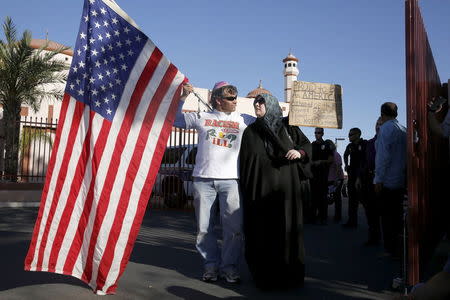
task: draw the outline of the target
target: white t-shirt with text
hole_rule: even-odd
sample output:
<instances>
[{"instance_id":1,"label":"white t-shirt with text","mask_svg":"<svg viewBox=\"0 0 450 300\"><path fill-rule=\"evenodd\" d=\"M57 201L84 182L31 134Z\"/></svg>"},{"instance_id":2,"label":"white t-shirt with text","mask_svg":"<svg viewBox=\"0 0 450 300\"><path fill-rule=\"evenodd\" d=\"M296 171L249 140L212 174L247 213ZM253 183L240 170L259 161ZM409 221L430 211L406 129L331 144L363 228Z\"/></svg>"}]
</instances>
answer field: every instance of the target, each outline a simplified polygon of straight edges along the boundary
<instances>
[{"instance_id":1,"label":"white t-shirt with text","mask_svg":"<svg viewBox=\"0 0 450 300\"><path fill-rule=\"evenodd\" d=\"M204 178L225 179L239 179L238 160L242 135L247 125L253 122L255 118L249 115L243 115L237 112L227 113L215 110L211 112L191 113L184 114L185 121L187 129L196 129L198 134L198 147L195 165L192 176Z\"/></svg>"}]
</instances>

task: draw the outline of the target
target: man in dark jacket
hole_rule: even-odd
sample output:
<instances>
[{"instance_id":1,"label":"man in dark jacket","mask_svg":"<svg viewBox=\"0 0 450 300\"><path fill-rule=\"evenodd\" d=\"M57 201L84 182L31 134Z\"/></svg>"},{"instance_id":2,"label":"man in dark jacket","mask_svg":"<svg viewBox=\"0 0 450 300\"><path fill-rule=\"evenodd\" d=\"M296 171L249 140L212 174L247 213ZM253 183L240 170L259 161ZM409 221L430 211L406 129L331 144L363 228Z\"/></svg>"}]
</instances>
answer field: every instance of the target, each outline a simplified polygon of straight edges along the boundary
<instances>
[{"instance_id":1,"label":"man in dark jacket","mask_svg":"<svg viewBox=\"0 0 450 300\"><path fill-rule=\"evenodd\" d=\"M348 175L348 181L347 185L348 191L348 221L342 226L349 228L356 228L358 223L357 215L359 203L361 200L361 179L362 167L364 163L367 141L361 138L361 130L358 128L352 128L349 132L349 139L350 143L348 144L344 153L344 161L345 169Z\"/></svg>"},{"instance_id":2,"label":"man in dark jacket","mask_svg":"<svg viewBox=\"0 0 450 300\"><path fill-rule=\"evenodd\" d=\"M314 177L311 179L312 205L312 210L309 222L314 223L318 220L323 225L327 224L328 210L327 196L328 188L328 179L329 167L333 161L333 154L331 150L327 145L323 139L324 132L324 128L315 128L315 136L316 140L312 143L312 156L311 169Z\"/></svg>"}]
</instances>

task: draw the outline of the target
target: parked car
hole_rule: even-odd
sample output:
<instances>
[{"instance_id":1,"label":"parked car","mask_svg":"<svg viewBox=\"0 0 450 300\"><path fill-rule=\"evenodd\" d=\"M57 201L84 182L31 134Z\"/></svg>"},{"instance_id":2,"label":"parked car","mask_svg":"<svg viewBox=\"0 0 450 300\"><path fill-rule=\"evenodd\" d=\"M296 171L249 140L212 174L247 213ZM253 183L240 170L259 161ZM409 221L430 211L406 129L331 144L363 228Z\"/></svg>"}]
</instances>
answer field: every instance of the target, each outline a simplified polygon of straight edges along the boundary
<instances>
[{"instance_id":1,"label":"parked car","mask_svg":"<svg viewBox=\"0 0 450 300\"><path fill-rule=\"evenodd\" d=\"M162 196L164 200L164 204L168 207L173 208L177 207L180 208L184 207L188 199L192 199L192 174L195 163L195 159L197 151L197 144L191 145L170 146L166 148L156 180L153 192L157 195Z\"/></svg>"}]
</instances>

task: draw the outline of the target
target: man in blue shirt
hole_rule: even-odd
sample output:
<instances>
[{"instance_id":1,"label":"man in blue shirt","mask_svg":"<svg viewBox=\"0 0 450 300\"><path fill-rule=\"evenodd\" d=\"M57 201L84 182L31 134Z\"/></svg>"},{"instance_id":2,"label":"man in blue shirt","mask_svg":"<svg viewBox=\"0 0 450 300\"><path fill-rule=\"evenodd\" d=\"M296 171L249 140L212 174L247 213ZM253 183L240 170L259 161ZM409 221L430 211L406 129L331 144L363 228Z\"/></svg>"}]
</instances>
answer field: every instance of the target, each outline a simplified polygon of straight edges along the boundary
<instances>
[{"instance_id":1,"label":"man in blue shirt","mask_svg":"<svg viewBox=\"0 0 450 300\"><path fill-rule=\"evenodd\" d=\"M399 238L402 229L403 203L406 181L406 128L400 124L397 119L397 104L390 102L386 102L381 107L381 117L383 124L380 129L375 145L376 149L375 166L375 176L374 180L375 188L380 203L384 247L387 253L393 256L398 257L400 253L401 240Z\"/></svg>"}]
</instances>

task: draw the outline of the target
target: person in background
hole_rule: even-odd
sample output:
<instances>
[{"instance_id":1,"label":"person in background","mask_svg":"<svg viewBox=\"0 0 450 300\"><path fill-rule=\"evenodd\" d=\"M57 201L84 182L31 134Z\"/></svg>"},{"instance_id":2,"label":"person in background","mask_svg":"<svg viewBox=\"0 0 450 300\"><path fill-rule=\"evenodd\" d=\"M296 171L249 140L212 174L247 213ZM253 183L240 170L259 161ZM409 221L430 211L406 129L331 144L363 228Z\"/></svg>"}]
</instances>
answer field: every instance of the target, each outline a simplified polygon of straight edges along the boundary
<instances>
[{"instance_id":1,"label":"person in background","mask_svg":"<svg viewBox=\"0 0 450 300\"><path fill-rule=\"evenodd\" d=\"M338 224L341 220L342 214L342 192L341 194L344 178L344 174L342 168L342 158L340 154L336 150L336 146L332 141L327 139L325 142L333 154L333 161L329 168L328 182L329 192L331 192L332 202L335 204L334 222Z\"/></svg>"},{"instance_id":2,"label":"person in background","mask_svg":"<svg viewBox=\"0 0 450 300\"><path fill-rule=\"evenodd\" d=\"M357 180L356 185L362 192L362 203L365 210L368 226L368 238L364 245L367 246L374 246L380 243L381 236L380 213L374 189L374 185L373 182L375 174L375 157L376 153L375 146L379 129L382 124L382 120L380 116L377 120L375 127L375 136L367 141L365 156L363 162L360 180Z\"/></svg>"},{"instance_id":3,"label":"person in background","mask_svg":"<svg viewBox=\"0 0 450 300\"><path fill-rule=\"evenodd\" d=\"M216 282L219 276L224 278L228 283L236 283L240 281L238 266L243 244L242 211L238 179L238 157L241 144L241 138L246 126L256 119L248 115L242 115L235 111L237 103L237 88L224 80L215 84L211 94L211 105L215 109L211 112L191 113L183 114L181 110L185 99L194 90L191 84L184 84L183 91L174 126L189 129L196 129L198 134L198 150L196 156L196 162L193 172L193 193L197 227L196 247L204 260L204 271L202 279L206 282ZM219 247L218 238L214 232L215 222L218 208L220 212L220 221L222 225L222 248Z\"/></svg>"},{"instance_id":4,"label":"person in background","mask_svg":"<svg viewBox=\"0 0 450 300\"><path fill-rule=\"evenodd\" d=\"M261 94L256 97L254 101L255 112L257 119L254 123L248 126L243 135L240 153L240 181L243 198L244 211L245 254L249 269L257 286L264 289L299 287L303 285L305 269L305 256L304 247L302 202L309 197L309 179L312 175L310 169L311 145L308 139L298 127L288 125L288 118L282 118L282 112L277 99L270 94Z\"/></svg>"},{"instance_id":5,"label":"person in background","mask_svg":"<svg viewBox=\"0 0 450 300\"><path fill-rule=\"evenodd\" d=\"M312 144L312 154L311 169L314 177L310 180L312 195L312 210L309 217L308 223L315 223L319 221L321 225L327 225L328 209L327 195L328 191L328 179L329 167L333 161L333 154L323 139L324 133L324 128L315 128L315 132L314 132L316 140Z\"/></svg>"},{"instance_id":6,"label":"person in background","mask_svg":"<svg viewBox=\"0 0 450 300\"><path fill-rule=\"evenodd\" d=\"M347 184L348 192L348 221L342 226L348 228L356 228L358 223L358 210L359 204L362 200L361 186L356 184L360 181L362 166L364 163L367 141L361 138L361 130L358 128L352 128L349 132L349 140L350 142L347 146L344 153L344 159L345 169L348 175L348 180Z\"/></svg>"},{"instance_id":7,"label":"person in background","mask_svg":"<svg viewBox=\"0 0 450 300\"><path fill-rule=\"evenodd\" d=\"M385 254L394 257L399 257L401 253L401 243L400 234L402 229L403 211L403 202L406 184L406 128L397 121L397 104L390 102L386 102L381 107L381 120L383 124L380 128L375 145L376 146L374 187L381 210L381 219Z\"/></svg>"},{"instance_id":8,"label":"person in background","mask_svg":"<svg viewBox=\"0 0 450 300\"><path fill-rule=\"evenodd\" d=\"M439 122L436 116L442 113L444 106L450 107L450 102L444 103L438 105L434 105L434 102L438 100L435 97L428 105L428 118L431 130L436 134L442 137L450 137L450 109L447 108L447 112L442 122Z\"/></svg>"},{"instance_id":9,"label":"person in background","mask_svg":"<svg viewBox=\"0 0 450 300\"><path fill-rule=\"evenodd\" d=\"M450 299L450 252L445 265L446 266L424 283L416 284L408 295L399 295L393 298L396 300L404 299L427 300L431 300ZM450 110L447 111L445 117L441 114L445 112L444 107L449 105L443 101L447 99L439 99L433 98L431 102L428 105L428 119L430 128L433 133L441 137L450 137ZM450 236L449 231L448 216L445 221L447 226L443 229L446 230L447 243ZM443 117L442 122L437 121ZM434 102L441 100L440 103Z\"/></svg>"}]
</instances>

